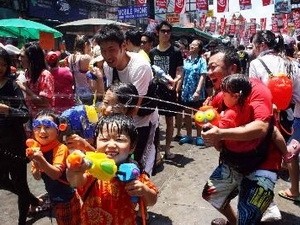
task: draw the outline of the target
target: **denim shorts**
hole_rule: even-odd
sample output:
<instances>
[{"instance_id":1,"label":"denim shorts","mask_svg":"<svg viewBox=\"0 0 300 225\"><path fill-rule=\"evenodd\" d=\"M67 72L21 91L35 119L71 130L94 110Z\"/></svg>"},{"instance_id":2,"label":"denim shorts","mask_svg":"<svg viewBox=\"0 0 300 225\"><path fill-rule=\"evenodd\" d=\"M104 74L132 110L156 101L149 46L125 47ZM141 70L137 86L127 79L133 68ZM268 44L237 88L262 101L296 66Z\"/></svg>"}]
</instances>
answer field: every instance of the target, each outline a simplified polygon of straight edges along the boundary
<instances>
[{"instance_id":1,"label":"denim shorts","mask_svg":"<svg viewBox=\"0 0 300 225\"><path fill-rule=\"evenodd\" d=\"M300 118L296 118L295 116L293 123L292 128L293 126L293 132L288 142L289 144L293 138L294 139L300 142Z\"/></svg>"}]
</instances>

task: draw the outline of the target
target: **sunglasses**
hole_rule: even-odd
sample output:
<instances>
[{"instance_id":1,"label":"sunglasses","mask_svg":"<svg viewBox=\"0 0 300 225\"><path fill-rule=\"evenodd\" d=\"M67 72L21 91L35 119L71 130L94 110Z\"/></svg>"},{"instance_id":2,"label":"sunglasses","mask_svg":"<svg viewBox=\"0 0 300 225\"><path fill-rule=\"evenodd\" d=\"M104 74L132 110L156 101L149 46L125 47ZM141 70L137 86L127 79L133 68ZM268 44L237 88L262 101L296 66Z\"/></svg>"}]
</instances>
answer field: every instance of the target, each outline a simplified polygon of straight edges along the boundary
<instances>
[{"instance_id":1,"label":"sunglasses","mask_svg":"<svg viewBox=\"0 0 300 225\"><path fill-rule=\"evenodd\" d=\"M171 30L169 29L161 29L160 32L166 34L164 33L170 34L171 32Z\"/></svg>"},{"instance_id":2,"label":"sunglasses","mask_svg":"<svg viewBox=\"0 0 300 225\"><path fill-rule=\"evenodd\" d=\"M42 126L46 127L47 128L53 128L58 129L58 128L57 124L50 120L46 119L42 120L36 120L38 119L34 120L33 119L32 125L33 129L36 129L41 127Z\"/></svg>"}]
</instances>

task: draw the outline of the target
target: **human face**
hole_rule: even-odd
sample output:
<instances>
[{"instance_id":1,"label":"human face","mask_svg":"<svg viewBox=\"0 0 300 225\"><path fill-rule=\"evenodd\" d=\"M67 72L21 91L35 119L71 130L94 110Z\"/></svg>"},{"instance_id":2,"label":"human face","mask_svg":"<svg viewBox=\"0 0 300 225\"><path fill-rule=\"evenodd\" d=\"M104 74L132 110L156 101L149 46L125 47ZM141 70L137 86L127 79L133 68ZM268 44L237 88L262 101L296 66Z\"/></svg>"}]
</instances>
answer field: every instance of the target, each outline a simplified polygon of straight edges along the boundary
<instances>
[{"instance_id":1,"label":"human face","mask_svg":"<svg viewBox=\"0 0 300 225\"><path fill-rule=\"evenodd\" d=\"M225 67L224 62L224 53L223 53L220 52L213 55L209 58L208 69L208 75L211 80L212 81L214 90L218 91L219 89L220 91L220 86L223 78L231 74L229 72Z\"/></svg>"},{"instance_id":2,"label":"human face","mask_svg":"<svg viewBox=\"0 0 300 225\"><path fill-rule=\"evenodd\" d=\"M58 131L57 126L54 122L53 118L50 116L38 116L33 122L33 131L35 139L43 146L49 144L58 138Z\"/></svg>"},{"instance_id":3,"label":"human face","mask_svg":"<svg viewBox=\"0 0 300 225\"><path fill-rule=\"evenodd\" d=\"M125 114L126 110L125 106L119 103L118 100L117 95L110 90L108 89L105 94L102 104L100 106L100 112L104 115L110 115L114 113L120 113Z\"/></svg>"},{"instance_id":4,"label":"human face","mask_svg":"<svg viewBox=\"0 0 300 225\"><path fill-rule=\"evenodd\" d=\"M198 55L199 51L199 42L200 41L194 40L190 43L189 47L189 51L191 55Z\"/></svg>"},{"instance_id":5,"label":"human face","mask_svg":"<svg viewBox=\"0 0 300 225\"><path fill-rule=\"evenodd\" d=\"M169 26L163 25L161 29L159 31L159 42L169 42L171 37L171 30Z\"/></svg>"},{"instance_id":6,"label":"human face","mask_svg":"<svg viewBox=\"0 0 300 225\"><path fill-rule=\"evenodd\" d=\"M115 124L109 124L108 126L104 126L103 129L103 133L99 132L99 133L96 140L97 152L101 152L105 153L108 157L114 160L115 160L116 164L119 164L125 161L132 152L130 137L126 134L120 132L120 127Z\"/></svg>"},{"instance_id":7,"label":"human face","mask_svg":"<svg viewBox=\"0 0 300 225\"><path fill-rule=\"evenodd\" d=\"M223 91L223 99L224 103L228 108L232 108L233 106L237 105L238 101L239 95L238 93L232 93Z\"/></svg>"},{"instance_id":8,"label":"human face","mask_svg":"<svg viewBox=\"0 0 300 225\"><path fill-rule=\"evenodd\" d=\"M124 60L124 56L126 53L125 47L126 47L124 42L121 46L116 42L108 41L100 44L101 52L102 55L104 59L110 67L114 67L116 68L121 61Z\"/></svg>"},{"instance_id":9,"label":"human face","mask_svg":"<svg viewBox=\"0 0 300 225\"><path fill-rule=\"evenodd\" d=\"M147 53L151 52L150 51L153 47L151 42L149 42L149 40L147 36L142 36L141 39L141 48Z\"/></svg>"},{"instance_id":10,"label":"human face","mask_svg":"<svg viewBox=\"0 0 300 225\"><path fill-rule=\"evenodd\" d=\"M19 59L21 63L21 65L24 69L28 69L29 67L29 60L27 56L26 55L24 50L22 50L20 54Z\"/></svg>"},{"instance_id":11,"label":"human face","mask_svg":"<svg viewBox=\"0 0 300 225\"><path fill-rule=\"evenodd\" d=\"M8 65L6 61L2 58L0 58L0 79L3 79L5 76L6 72L8 68Z\"/></svg>"}]
</instances>

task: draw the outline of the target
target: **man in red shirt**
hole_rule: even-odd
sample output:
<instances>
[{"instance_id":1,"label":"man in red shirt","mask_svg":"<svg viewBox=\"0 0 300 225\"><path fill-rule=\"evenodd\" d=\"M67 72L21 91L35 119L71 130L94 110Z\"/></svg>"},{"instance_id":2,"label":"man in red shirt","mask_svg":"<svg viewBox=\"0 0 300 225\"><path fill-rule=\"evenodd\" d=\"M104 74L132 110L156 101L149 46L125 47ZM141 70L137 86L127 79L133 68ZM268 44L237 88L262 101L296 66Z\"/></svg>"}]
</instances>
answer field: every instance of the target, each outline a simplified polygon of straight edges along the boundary
<instances>
[{"instance_id":1,"label":"man in red shirt","mask_svg":"<svg viewBox=\"0 0 300 225\"><path fill-rule=\"evenodd\" d=\"M222 157L219 164L210 177L204 188L202 196L224 215L228 221L221 219L214 219L211 224L257 224L261 219L263 214L273 200L274 194L274 186L277 179L277 171L279 170L281 162L281 155L279 150L273 145L267 145L267 154L263 162L249 172L245 173L240 171ZM244 112L251 117L252 122L240 127L222 129L212 125L208 131L202 131L202 136L206 144L219 147L223 140L240 141L249 141L249 147L255 148L259 148L261 142L268 142L264 139L273 124L269 125L272 117L272 100L270 92L267 87L262 84L253 85L252 91L250 95L249 112ZM223 78L240 70L238 54L233 49L224 47L219 47L212 54L209 60L208 67L208 74L213 84L216 93L220 91L220 86ZM221 111L225 110L223 102L212 97L205 102L212 105ZM238 205L238 217L230 204L230 200L239 194ZM241 157L243 157L242 152L246 150L242 147L240 150ZM254 162L249 158L249 164ZM225 150L221 149L221 156Z\"/></svg>"}]
</instances>

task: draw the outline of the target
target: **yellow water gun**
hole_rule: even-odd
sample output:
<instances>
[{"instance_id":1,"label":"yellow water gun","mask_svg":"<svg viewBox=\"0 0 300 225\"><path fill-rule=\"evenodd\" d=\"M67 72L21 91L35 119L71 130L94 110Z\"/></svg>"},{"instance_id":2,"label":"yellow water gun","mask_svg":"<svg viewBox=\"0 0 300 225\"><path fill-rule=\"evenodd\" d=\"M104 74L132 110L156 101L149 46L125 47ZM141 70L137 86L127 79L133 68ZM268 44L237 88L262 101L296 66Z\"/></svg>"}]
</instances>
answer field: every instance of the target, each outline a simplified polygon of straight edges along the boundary
<instances>
[{"instance_id":1,"label":"yellow water gun","mask_svg":"<svg viewBox=\"0 0 300 225\"><path fill-rule=\"evenodd\" d=\"M114 160L107 157L106 154L97 152L89 152L83 153L83 152L79 150L75 150L67 157L67 161L69 164L71 169L72 168L78 168L82 166L83 164L87 165L88 169L87 170L91 175L100 180L104 181L108 181L115 177L117 170L117 165L116 165Z\"/></svg>"}]
</instances>

